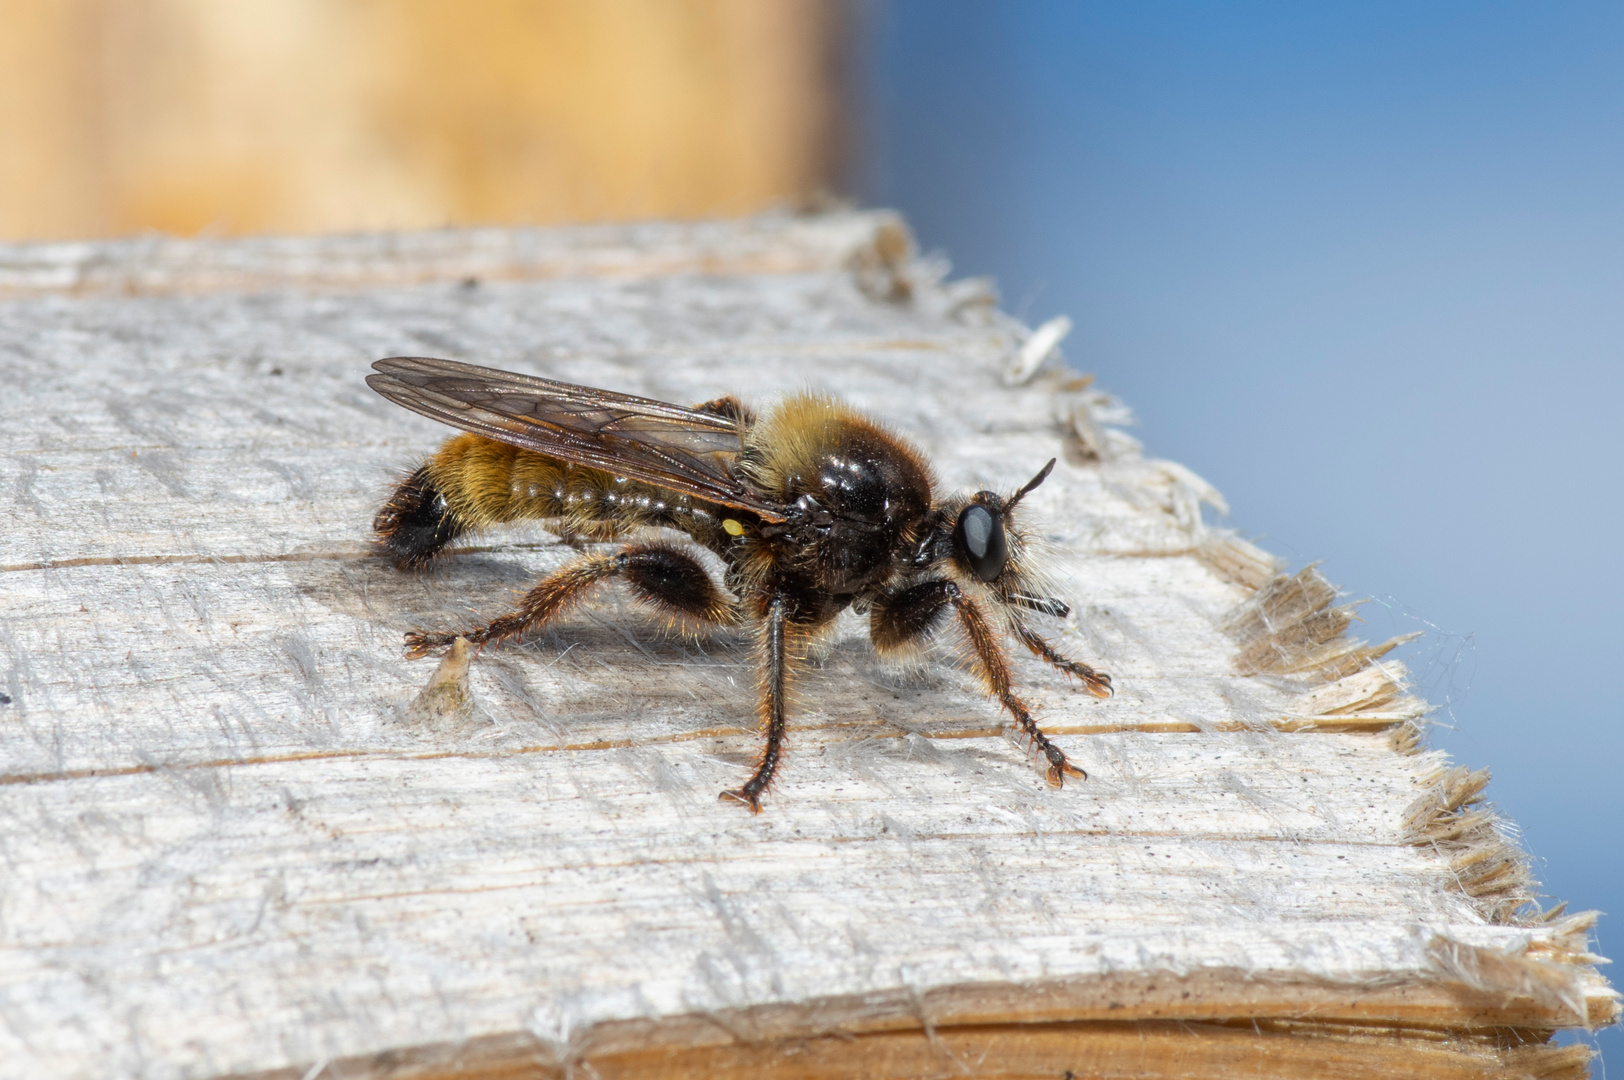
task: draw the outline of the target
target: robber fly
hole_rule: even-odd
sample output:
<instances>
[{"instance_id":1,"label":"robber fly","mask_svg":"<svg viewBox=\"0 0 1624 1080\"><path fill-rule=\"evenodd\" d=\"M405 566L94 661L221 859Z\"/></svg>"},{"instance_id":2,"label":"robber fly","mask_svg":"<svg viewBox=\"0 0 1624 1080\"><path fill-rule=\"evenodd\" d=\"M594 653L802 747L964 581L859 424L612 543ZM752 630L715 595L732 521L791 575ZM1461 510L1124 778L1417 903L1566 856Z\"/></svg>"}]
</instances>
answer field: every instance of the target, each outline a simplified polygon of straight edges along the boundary
<instances>
[{"instance_id":1,"label":"robber fly","mask_svg":"<svg viewBox=\"0 0 1624 1080\"><path fill-rule=\"evenodd\" d=\"M542 579L511 612L461 634L408 633L408 655L419 657L462 638L479 647L540 630L609 579L622 579L636 599L686 624L753 628L760 652L759 716L765 742L753 774L741 787L721 793L757 812L783 757L789 683L811 640L848 607L868 616L871 641L882 655L915 653L950 615L964 634L969 662L1014 722L1031 751L1045 761L1050 785L1085 776L1043 732L1014 690L1002 638L1005 632L1101 699L1112 693L1110 676L1062 655L1024 622L1027 611L1064 618L1068 606L1049 596L1030 564L1031 542L1012 517L1022 498L1049 476L1054 460L1011 496L985 491L938 500L928 464L906 441L836 399L808 392L791 396L760 418L731 395L692 408L440 359L404 357L377 361L368 385L392 402L467 432L450 439L402 482L373 522L382 550L404 568L423 567L465 532L523 520L545 520L566 537L604 541L655 528L675 530L721 559L725 592L690 550L654 537L627 544L613 554L585 554Z\"/></svg>"}]
</instances>

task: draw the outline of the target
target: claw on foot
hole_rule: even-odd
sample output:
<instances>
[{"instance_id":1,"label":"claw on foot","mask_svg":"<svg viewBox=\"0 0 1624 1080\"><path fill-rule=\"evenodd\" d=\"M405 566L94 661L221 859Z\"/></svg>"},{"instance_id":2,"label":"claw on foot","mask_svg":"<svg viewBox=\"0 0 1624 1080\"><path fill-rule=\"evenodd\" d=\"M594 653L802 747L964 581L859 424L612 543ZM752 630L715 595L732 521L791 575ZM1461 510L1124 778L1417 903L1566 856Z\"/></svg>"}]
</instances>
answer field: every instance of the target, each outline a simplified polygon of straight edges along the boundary
<instances>
[{"instance_id":1,"label":"claw on foot","mask_svg":"<svg viewBox=\"0 0 1624 1080\"><path fill-rule=\"evenodd\" d=\"M724 790L719 797L720 801L735 801L748 807L752 813L758 814L762 812L759 795L748 794L742 789L735 790Z\"/></svg>"},{"instance_id":2,"label":"claw on foot","mask_svg":"<svg viewBox=\"0 0 1624 1080\"><path fill-rule=\"evenodd\" d=\"M1063 787L1066 775L1081 779L1087 779L1087 772L1073 765L1068 761L1062 760L1059 764L1052 764L1047 771L1047 779L1049 784L1057 789Z\"/></svg>"},{"instance_id":3,"label":"claw on foot","mask_svg":"<svg viewBox=\"0 0 1624 1080\"><path fill-rule=\"evenodd\" d=\"M1079 679L1084 689L1099 699L1109 698L1113 693L1111 676L1107 673L1097 671L1083 664L1073 661L1069 661L1062 665L1056 665L1066 674Z\"/></svg>"},{"instance_id":4,"label":"claw on foot","mask_svg":"<svg viewBox=\"0 0 1624 1080\"><path fill-rule=\"evenodd\" d=\"M436 636L417 632L408 632L405 636L406 659L419 659L425 657L439 644L444 644L435 640Z\"/></svg>"}]
</instances>

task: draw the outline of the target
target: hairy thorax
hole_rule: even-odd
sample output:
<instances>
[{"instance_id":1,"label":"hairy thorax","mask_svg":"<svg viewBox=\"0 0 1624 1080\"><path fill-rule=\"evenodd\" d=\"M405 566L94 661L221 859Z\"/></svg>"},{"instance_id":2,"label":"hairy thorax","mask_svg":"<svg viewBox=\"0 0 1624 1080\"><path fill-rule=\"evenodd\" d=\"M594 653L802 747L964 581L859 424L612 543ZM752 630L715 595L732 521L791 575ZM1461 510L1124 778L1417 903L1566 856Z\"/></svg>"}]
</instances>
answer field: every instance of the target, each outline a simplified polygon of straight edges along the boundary
<instances>
[{"instance_id":1,"label":"hairy thorax","mask_svg":"<svg viewBox=\"0 0 1624 1080\"><path fill-rule=\"evenodd\" d=\"M789 509L788 521L762 528L763 540L776 550L775 566L787 577L803 578L813 587L847 599L884 585L898 574L918 544L931 504L931 477L919 454L898 437L837 402L813 395L800 395L785 402L750 433L745 465L754 483Z\"/></svg>"}]
</instances>

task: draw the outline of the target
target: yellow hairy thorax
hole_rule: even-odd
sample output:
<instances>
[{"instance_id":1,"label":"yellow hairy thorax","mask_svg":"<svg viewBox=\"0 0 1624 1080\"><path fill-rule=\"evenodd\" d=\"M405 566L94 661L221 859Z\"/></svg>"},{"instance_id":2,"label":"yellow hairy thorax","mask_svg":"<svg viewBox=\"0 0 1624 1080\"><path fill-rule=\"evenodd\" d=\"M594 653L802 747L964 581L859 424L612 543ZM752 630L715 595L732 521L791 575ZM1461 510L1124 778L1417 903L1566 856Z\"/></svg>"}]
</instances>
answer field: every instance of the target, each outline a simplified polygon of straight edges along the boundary
<instances>
[{"instance_id":1,"label":"yellow hairy thorax","mask_svg":"<svg viewBox=\"0 0 1624 1080\"><path fill-rule=\"evenodd\" d=\"M838 399L812 390L789 395L746 434L745 470L760 491L787 503L793 501L795 488L818 474L825 459L839 448L854 442L888 443L919 464L929 477L924 457L909 442L882 425Z\"/></svg>"}]
</instances>

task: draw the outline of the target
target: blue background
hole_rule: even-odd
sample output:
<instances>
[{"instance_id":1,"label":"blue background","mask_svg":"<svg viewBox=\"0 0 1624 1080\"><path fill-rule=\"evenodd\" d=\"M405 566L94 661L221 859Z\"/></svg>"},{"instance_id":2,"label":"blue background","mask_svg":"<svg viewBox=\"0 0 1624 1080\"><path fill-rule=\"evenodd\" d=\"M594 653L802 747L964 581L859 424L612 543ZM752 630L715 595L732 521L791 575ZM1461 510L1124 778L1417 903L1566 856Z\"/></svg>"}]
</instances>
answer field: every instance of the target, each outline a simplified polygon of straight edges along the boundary
<instances>
[{"instance_id":1,"label":"blue background","mask_svg":"<svg viewBox=\"0 0 1624 1080\"><path fill-rule=\"evenodd\" d=\"M1297 564L1323 558L1326 575L1367 603L1363 636L1429 631L1405 656L1438 712L1432 740L1464 764L1492 769L1491 798L1521 826L1546 895L1615 914L1598 928L1601 952L1624 953L1624 857L1617 834L1624 806L1619 474L1624 446L1624 5L1561 2L1333 4L877 0L863 10L855 188L864 202L902 208L926 249L946 251L960 274L995 274L1008 308L1033 323L1064 312L1077 322L1065 353L1138 411L1148 454L1184 461L1228 496L1233 526ZM1624 1037L1616 1027L1598 1037L1605 1054L1624 1063Z\"/></svg>"}]
</instances>

